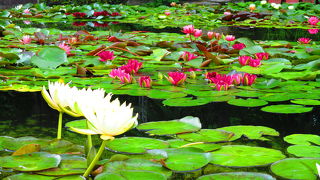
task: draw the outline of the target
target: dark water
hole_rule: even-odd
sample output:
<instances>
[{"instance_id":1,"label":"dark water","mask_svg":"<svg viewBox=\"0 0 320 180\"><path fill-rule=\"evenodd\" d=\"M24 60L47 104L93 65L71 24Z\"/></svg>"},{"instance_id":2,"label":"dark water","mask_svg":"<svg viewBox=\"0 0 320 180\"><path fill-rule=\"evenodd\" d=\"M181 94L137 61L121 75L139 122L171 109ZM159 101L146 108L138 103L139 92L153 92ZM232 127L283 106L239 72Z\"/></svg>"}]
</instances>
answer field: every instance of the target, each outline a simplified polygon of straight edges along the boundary
<instances>
[{"instance_id":1,"label":"dark water","mask_svg":"<svg viewBox=\"0 0 320 180\"><path fill-rule=\"evenodd\" d=\"M162 32L181 33L181 28L169 27L164 28L160 29L145 25L130 23L106 22L73 22L69 21L61 22L30 22L30 24L26 24L22 21L14 21L13 23L17 24L22 27L27 27L50 28L56 28L62 30L73 30L77 31L80 30L85 30L92 31L97 30L101 31L106 30L110 30L114 32L143 31L157 32ZM297 41L298 38L305 37L311 38L314 41L319 41L320 39L319 33L317 34L311 34L305 29L299 29L295 28L291 29L273 28L254 28L250 27L230 26L222 26L222 27L211 29L203 29L206 31L211 31L234 35L237 37L247 37L253 40L276 40Z\"/></svg>"},{"instance_id":2,"label":"dark water","mask_svg":"<svg viewBox=\"0 0 320 180\"><path fill-rule=\"evenodd\" d=\"M247 108L228 105L227 103L212 103L205 105L193 107L171 107L162 105L161 100L146 98L148 97L116 96L123 102L132 103L135 111L139 113L139 123L151 121L157 121L178 119L187 116L194 116L199 117L204 128L215 128L233 125L261 125L273 128L280 132L280 136L296 133L303 133L320 134L320 108L316 106L312 112L301 114L276 114L263 112L258 108ZM6 135L15 137L26 136L32 136L46 138L54 138L56 135L56 129L58 116L58 112L50 108L43 99L40 93L1 92L0 93L0 120L0 135ZM64 135L69 136L65 139L72 139L76 134L64 130ZM64 122L75 119L75 118L65 115Z\"/></svg>"}]
</instances>

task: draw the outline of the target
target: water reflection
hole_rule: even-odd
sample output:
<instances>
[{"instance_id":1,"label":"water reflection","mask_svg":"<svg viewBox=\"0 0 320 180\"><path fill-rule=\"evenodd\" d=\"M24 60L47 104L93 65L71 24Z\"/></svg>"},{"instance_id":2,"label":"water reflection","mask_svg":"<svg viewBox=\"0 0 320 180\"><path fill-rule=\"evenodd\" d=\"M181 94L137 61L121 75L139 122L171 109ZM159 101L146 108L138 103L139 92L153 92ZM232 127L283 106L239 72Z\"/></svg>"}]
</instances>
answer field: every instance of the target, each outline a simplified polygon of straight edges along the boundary
<instances>
[{"instance_id":1,"label":"water reflection","mask_svg":"<svg viewBox=\"0 0 320 180\"><path fill-rule=\"evenodd\" d=\"M233 125L261 125L273 128L280 132L282 136L295 133L306 133L319 134L320 124L320 108L315 107L313 111L309 113L288 115L284 114L275 114L262 112L259 108L249 108L232 106L225 103L212 103L205 105L193 107L171 107L162 105L161 100L151 99L146 97L118 96L123 103L125 101L133 104L135 111L139 113L139 122L157 121L177 119L187 116L194 116L199 117L204 128L215 128ZM0 92L0 98L1 102L0 107L1 112L0 115L0 135L17 136L30 136L54 138L56 134L56 129L58 112L50 108L43 99L40 93ZM65 115L64 123L75 118ZM76 135L73 133L65 132L69 138Z\"/></svg>"}]
</instances>

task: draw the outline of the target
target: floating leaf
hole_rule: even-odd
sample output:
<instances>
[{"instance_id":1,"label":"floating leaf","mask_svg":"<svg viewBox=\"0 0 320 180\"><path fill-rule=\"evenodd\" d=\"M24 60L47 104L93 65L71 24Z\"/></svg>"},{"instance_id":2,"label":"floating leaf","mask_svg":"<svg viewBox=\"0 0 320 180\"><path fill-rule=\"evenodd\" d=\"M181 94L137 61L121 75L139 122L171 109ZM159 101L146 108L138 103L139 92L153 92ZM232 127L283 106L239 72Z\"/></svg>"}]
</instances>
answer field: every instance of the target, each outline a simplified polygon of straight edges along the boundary
<instances>
[{"instance_id":1,"label":"floating leaf","mask_svg":"<svg viewBox=\"0 0 320 180\"><path fill-rule=\"evenodd\" d=\"M167 99L162 102L164 105L171 106L197 106L206 104L212 101L211 100L210 98L200 98L200 97L196 99L192 99L191 97L184 97L186 98L181 98Z\"/></svg>"},{"instance_id":2,"label":"floating leaf","mask_svg":"<svg viewBox=\"0 0 320 180\"><path fill-rule=\"evenodd\" d=\"M303 113L307 112L312 111L313 108L311 107L305 107L301 105L291 105L282 104L278 105L272 105L261 108L262 111L273 113L282 113L286 114L299 113Z\"/></svg>"},{"instance_id":3,"label":"floating leaf","mask_svg":"<svg viewBox=\"0 0 320 180\"><path fill-rule=\"evenodd\" d=\"M14 169L18 171L38 171L51 168L54 168L58 166L61 160L61 158L59 155L47 153L45 152L35 152L33 153L16 156L8 156L0 157L0 165L1 167L10 168Z\"/></svg>"},{"instance_id":4,"label":"floating leaf","mask_svg":"<svg viewBox=\"0 0 320 180\"><path fill-rule=\"evenodd\" d=\"M118 173L120 174L112 173L102 173L95 177L95 180L104 180L108 179L117 180L144 180L148 179L157 180L165 180L167 179L166 176L160 173L156 172L149 171L133 170L125 170L127 171L122 171Z\"/></svg>"},{"instance_id":5,"label":"floating leaf","mask_svg":"<svg viewBox=\"0 0 320 180\"><path fill-rule=\"evenodd\" d=\"M232 138L234 134L233 133L222 130L210 129L201 129L201 130L197 132L191 133L178 134L177 138L183 139L187 141L194 142L221 142L228 141Z\"/></svg>"},{"instance_id":6,"label":"floating leaf","mask_svg":"<svg viewBox=\"0 0 320 180\"><path fill-rule=\"evenodd\" d=\"M168 144L169 143L171 148L181 148L190 147L202 149L205 152L207 152L215 150L220 148L221 146L222 145L211 143L205 143L201 142L191 143L187 141L178 139L167 140Z\"/></svg>"},{"instance_id":7,"label":"floating leaf","mask_svg":"<svg viewBox=\"0 0 320 180\"><path fill-rule=\"evenodd\" d=\"M265 166L269 164L282 159L286 157L280 151L272 149L260 147L256 147L240 145L229 145L227 146L222 146L219 150L211 152L212 158L211 162L210 163L223 166L234 167L244 167L261 166Z\"/></svg>"},{"instance_id":8,"label":"floating leaf","mask_svg":"<svg viewBox=\"0 0 320 180\"><path fill-rule=\"evenodd\" d=\"M295 179L312 180L316 180L318 175L318 173L316 167L316 163L320 164L320 158L288 158L276 162L271 165L271 171L278 176L288 179Z\"/></svg>"},{"instance_id":9,"label":"floating leaf","mask_svg":"<svg viewBox=\"0 0 320 180\"><path fill-rule=\"evenodd\" d=\"M20 148L12 154L12 156L19 155L21 155L31 153L40 151L40 145L38 144L28 144Z\"/></svg>"},{"instance_id":10,"label":"floating leaf","mask_svg":"<svg viewBox=\"0 0 320 180\"><path fill-rule=\"evenodd\" d=\"M303 145L293 145L288 147L287 150L289 153L294 155L298 157L305 157L320 158L320 146Z\"/></svg>"},{"instance_id":11,"label":"floating leaf","mask_svg":"<svg viewBox=\"0 0 320 180\"><path fill-rule=\"evenodd\" d=\"M212 180L216 179L223 180L236 180L234 179L241 180L246 180L250 179L259 180L276 180L275 178L270 175L262 173L250 172L230 172L226 173L218 173L201 176L202 177L197 178L197 180Z\"/></svg>"},{"instance_id":12,"label":"floating leaf","mask_svg":"<svg viewBox=\"0 0 320 180\"><path fill-rule=\"evenodd\" d=\"M137 129L147 131L145 132L149 134L162 135L166 135L184 133L197 131L201 129L201 124L199 118L190 116L188 116L179 120L163 121L156 122L152 122L140 124L137 128ZM183 120L188 120L187 122Z\"/></svg>"},{"instance_id":13,"label":"floating leaf","mask_svg":"<svg viewBox=\"0 0 320 180\"><path fill-rule=\"evenodd\" d=\"M67 56L64 50L61 49L57 47L58 48L54 48L50 47L51 48L45 48L40 51L37 56L34 56L30 59L31 63L35 64L38 67L42 69L54 69L58 67L60 65L66 62L67 62Z\"/></svg>"},{"instance_id":14,"label":"floating leaf","mask_svg":"<svg viewBox=\"0 0 320 180\"><path fill-rule=\"evenodd\" d=\"M109 141L106 146L108 149L116 152L127 153L146 153L147 150L154 149L161 149L166 148L170 145L164 141L156 139L139 137L121 137L123 138L118 138L112 141Z\"/></svg>"},{"instance_id":15,"label":"floating leaf","mask_svg":"<svg viewBox=\"0 0 320 180\"><path fill-rule=\"evenodd\" d=\"M319 100L307 99L296 99L289 101L296 104L307 105L320 105L320 101Z\"/></svg>"},{"instance_id":16,"label":"floating leaf","mask_svg":"<svg viewBox=\"0 0 320 180\"><path fill-rule=\"evenodd\" d=\"M262 136L265 136L263 135L275 136L279 136L279 132L271 128L262 126L256 126L242 125L244 126L238 125L240 126L231 126L220 128L217 129L220 130L221 130L234 133L232 134L234 135L230 137L230 141L232 141L241 138L241 136L244 136L248 138L248 139L265 140L270 140Z\"/></svg>"},{"instance_id":17,"label":"floating leaf","mask_svg":"<svg viewBox=\"0 0 320 180\"><path fill-rule=\"evenodd\" d=\"M31 174L24 173L20 173L18 174L12 175L5 178L2 180L36 180L34 179L39 180L52 180L57 178L55 177L45 176L41 175Z\"/></svg>"},{"instance_id":18,"label":"floating leaf","mask_svg":"<svg viewBox=\"0 0 320 180\"><path fill-rule=\"evenodd\" d=\"M291 144L302 145L311 145L313 144L320 145L320 136L312 134L291 134L293 135L289 135L285 137L284 136L284 141L285 141Z\"/></svg>"},{"instance_id":19,"label":"floating leaf","mask_svg":"<svg viewBox=\"0 0 320 180\"><path fill-rule=\"evenodd\" d=\"M237 98L239 99L232 99L228 101L228 104L239 106L246 107L254 107L263 106L267 104L268 104L268 102L260 99L253 99L249 98L247 99L243 99Z\"/></svg>"}]
</instances>

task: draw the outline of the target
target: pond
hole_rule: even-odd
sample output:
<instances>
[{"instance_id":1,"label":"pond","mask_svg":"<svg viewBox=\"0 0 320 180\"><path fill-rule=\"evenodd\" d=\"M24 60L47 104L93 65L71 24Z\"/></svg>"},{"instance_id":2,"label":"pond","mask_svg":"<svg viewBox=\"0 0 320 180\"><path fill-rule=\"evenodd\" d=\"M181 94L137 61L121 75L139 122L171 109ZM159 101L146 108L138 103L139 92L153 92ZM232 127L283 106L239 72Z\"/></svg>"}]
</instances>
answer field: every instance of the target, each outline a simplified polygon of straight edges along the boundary
<instances>
[{"instance_id":1,"label":"pond","mask_svg":"<svg viewBox=\"0 0 320 180\"><path fill-rule=\"evenodd\" d=\"M0 103L1 117L0 130L0 178L8 179L112 179L233 179L318 179L316 163L320 164L320 108L320 73L319 20L317 16L319 5L311 6L307 3L296 3L293 8L284 3L280 11L272 5L255 2L255 9L248 11L249 3L242 3L213 7L190 5L152 8L140 6L111 5L98 3L81 6L62 6L48 7L43 4L31 5L0 11ZM91 136L86 134L98 134L101 136Z\"/></svg>"}]
</instances>

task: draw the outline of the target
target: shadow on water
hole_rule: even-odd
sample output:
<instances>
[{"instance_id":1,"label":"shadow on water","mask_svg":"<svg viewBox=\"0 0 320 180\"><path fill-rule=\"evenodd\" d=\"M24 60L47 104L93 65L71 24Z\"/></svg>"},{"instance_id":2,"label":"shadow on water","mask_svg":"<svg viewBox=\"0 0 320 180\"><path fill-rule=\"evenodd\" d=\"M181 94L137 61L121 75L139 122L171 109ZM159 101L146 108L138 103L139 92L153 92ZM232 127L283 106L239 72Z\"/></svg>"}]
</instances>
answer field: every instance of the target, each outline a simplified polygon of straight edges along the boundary
<instances>
[{"instance_id":1,"label":"shadow on water","mask_svg":"<svg viewBox=\"0 0 320 180\"><path fill-rule=\"evenodd\" d=\"M29 28L33 27L42 28L56 28L62 30L75 30L73 31L84 30L93 31L97 30L101 31L106 30L110 30L114 32L142 31L146 31L159 33L162 32L177 33L184 34L181 32L181 28L169 27L163 28L161 29L143 25L139 24L130 23L108 22L102 22L98 21L94 22L84 22L86 21L78 22L65 21L61 22L29 22L26 24L21 21L14 21L14 23L24 28ZM310 38L315 41L320 41L320 36L317 34L309 34L308 29L292 29L270 28L254 28L250 27L230 26L223 26L218 28L212 29L205 29L208 31L212 31L227 34L231 34L237 37L247 37L254 40L276 40L297 41L298 38L305 37Z\"/></svg>"},{"instance_id":2,"label":"shadow on water","mask_svg":"<svg viewBox=\"0 0 320 180\"><path fill-rule=\"evenodd\" d=\"M171 107L162 105L161 100L146 98L148 97L135 97L126 95L124 96L116 96L123 102L132 103L134 107L135 112L139 113L139 123L151 121L157 121L178 119L187 116L194 116L199 117L204 128L215 128L233 125L261 125L273 128L280 132L280 136L296 133L306 133L319 134L320 124L320 112L318 107L314 108L313 112L301 114L291 114L293 115L267 113L260 111L260 108L247 108L228 105L227 103L212 103L205 105L193 107ZM33 136L45 138L55 137L58 115L57 111L50 108L43 99L40 93L0 92L0 112L0 135L6 135L15 137L24 136ZM69 116L64 116L64 122L76 119Z\"/></svg>"}]
</instances>

